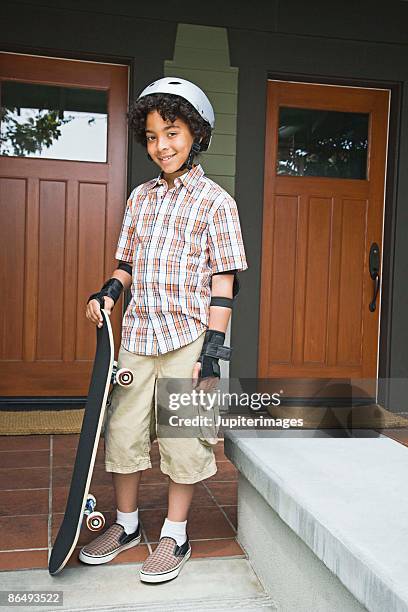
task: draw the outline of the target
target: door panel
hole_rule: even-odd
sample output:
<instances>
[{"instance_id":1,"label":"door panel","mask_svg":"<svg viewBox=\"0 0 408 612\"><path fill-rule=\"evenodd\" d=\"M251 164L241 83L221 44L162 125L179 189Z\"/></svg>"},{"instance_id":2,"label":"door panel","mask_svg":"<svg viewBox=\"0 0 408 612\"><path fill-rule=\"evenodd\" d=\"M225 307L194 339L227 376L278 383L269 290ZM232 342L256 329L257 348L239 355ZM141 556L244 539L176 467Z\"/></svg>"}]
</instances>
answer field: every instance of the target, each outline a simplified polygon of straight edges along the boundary
<instances>
[{"instance_id":1,"label":"door panel","mask_svg":"<svg viewBox=\"0 0 408 612\"><path fill-rule=\"evenodd\" d=\"M375 312L368 310L373 294L373 283L367 266L371 242L382 244L386 151L387 146L389 91L270 81L268 87L263 236L262 243L262 273L258 376L263 377L290 377L319 378L376 377L379 315L380 306L379 297Z\"/></svg>"},{"instance_id":2,"label":"door panel","mask_svg":"<svg viewBox=\"0 0 408 612\"><path fill-rule=\"evenodd\" d=\"M0 53L0 76L2 87L2 105L7 107L8 116L2 118L2 137L0 187L0 245L2 265L2 286L7 288L4 307L1 312L1 361L0 394L4 396L86 396L95 347L95 327L85 319L86 298L100 287L116 266L114 255L126 200L126 182L128 67L14 54ZM121 299L116 305L112 318L116 349L119 345L122 305ZM21 141L21 132L9 135L18 122L24 123L26 132L33 135ZM43 128L35 121L42 116Z\"/></svg>"},{"instance_id":3,"label":"door panel","mask_svg":"<svg viewBox=\"0 0 408 612\"><path fill-rule=\"evenodd\" d=\"M331 214L331 201L327 198L315 198L311 197L309 203L306 255L307 262L305 290L305 333L303 359L305 363L324 364L326 359L326 348L328 300L329 274L328 263L330 259L330 236Z\"/></svg>"}]
</instances>

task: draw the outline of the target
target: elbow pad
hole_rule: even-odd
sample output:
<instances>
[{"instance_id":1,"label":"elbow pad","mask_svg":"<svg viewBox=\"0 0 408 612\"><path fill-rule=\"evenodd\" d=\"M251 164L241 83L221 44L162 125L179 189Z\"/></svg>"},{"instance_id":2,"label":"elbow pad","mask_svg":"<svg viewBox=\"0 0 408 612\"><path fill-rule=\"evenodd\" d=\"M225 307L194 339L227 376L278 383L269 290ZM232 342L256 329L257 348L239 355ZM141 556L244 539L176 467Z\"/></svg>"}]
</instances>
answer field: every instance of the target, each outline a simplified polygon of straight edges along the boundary
<instances>
[{"instance_id":1,"label":"elbow pad","mask_svg":"<svg viewBox=\"0 0 408 612\"><path fill-rule=\"evenodd\" d=\"M236 272L234 273L233 290L233 298L234 298L238 295L240 288L240 283Z\"/></svg>"},{"instance_id":2,"label":"elbow pad","mask_svg":"<svg viewBox=\"0 0 408 612\"><path fill-rule=\"evenodd\" d=\"M233 306L233 298L219 297L214 296L213 298L212 296L210 303L210 307L213 306L219 306L229 308L232 310Z\"/></svg>"},{"instance_id":3,"label":"elbow pad","mask_svg":"<svg viewBox=\"0 0 408 612\"><path fill-rule=\"evenodd\" d=\"M132 265L126 262L121 261L119 264L118 269L123 270L129 274L131 277L132 275Z\"/></svg>"}]
</instances>

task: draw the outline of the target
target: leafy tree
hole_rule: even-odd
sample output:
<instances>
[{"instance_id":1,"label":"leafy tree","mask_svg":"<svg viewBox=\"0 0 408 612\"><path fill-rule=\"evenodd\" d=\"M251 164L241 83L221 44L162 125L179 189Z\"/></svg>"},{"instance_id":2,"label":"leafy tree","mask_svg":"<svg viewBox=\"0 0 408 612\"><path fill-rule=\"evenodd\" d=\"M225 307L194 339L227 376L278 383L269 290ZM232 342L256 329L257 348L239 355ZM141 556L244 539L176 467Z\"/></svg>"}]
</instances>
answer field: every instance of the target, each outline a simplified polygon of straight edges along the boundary
<instances>
[{"instance_id":1,"label":"leafy tree","mask_svg":"<svg viewBox=\"0 0 408 612\"><path fill-rule=\"evenodd\" d=\"M60 127L73 119L73 117L63 118L60 114L58 110L38 110L35 117L28 117L24 123L19 122L15 115L19 113L19 109L8 107L0 107L0 119L2 126L0 137L0 154L5 155L24 156L30 154L41 153L43 149L51 146L61 135Z\"/></svg>"}]
</instances>

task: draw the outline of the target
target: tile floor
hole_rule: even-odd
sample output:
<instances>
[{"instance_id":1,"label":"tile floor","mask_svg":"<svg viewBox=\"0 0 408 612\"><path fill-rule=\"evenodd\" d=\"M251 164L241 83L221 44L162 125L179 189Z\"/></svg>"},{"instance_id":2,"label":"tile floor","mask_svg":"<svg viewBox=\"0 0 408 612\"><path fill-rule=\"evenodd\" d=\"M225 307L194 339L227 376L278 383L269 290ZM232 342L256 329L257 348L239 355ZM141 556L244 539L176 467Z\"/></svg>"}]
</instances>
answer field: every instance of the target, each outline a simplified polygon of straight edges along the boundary
<instances>
[{"instance_id":1,"label":"tile floor","mask_svg":"<svg viewBox=\"0 0 408 612\"><path fill-rule=\"evenodd\" d=\"M62 518L68 493L72 468L79 435L37 435L33 436L2 436L0 442L0 570L47 568L48 555ZM193 557L245 557L244 553L235 539L237 519L237 470L224 455L223 440L216 446L217 474L196 485L188 525L188 531L192 543ZM153 443L151 455L153 467L145 471L141 481L139 506L143 537L140 545L119 555L112 563L142 562L155 547L166 512L167 502L167 477L160 472L157 443ZM98 500L97 509L103 512L109 524L116 515L111 475L105 472L103 462L103 439L101 441L91 486L91 491ZM95 537L83 524L77 549ZM81 565L75 553L70 560L69 565Z\"/></svg>"},{"instance_id":2,"label":"tile floor","mask_svg":"<svg viewBox=\"0 0 408 612\"><path fill-rule=\"evenodd\" d=\"M48 555L63 515L79 435L38 435L34 436L2 436L0 442L0 570L47 568ZM236 541L237 513L237 470L224 454L223 441L216 446L217 474L196 486L188 523L188 528L193 550L193 557L245 557L244 553ZM112 563L142 562L157 543L167 506L167 477L160 472L157 443L153 443L151 455L153 467L144 473L140 487L140 514L143 538L140 546L121 553ZM103 441L101 441L91 487L91 491L98 500L98 509L104 513L108 523L114 521L115 507L111 476L105 472L103 464ZM385 430L381 432L408 447L408 428ZM95 536L83 525L77 549ZM76 554L71 559L68 565L80 565Z\"/></svg>"},{"instance_id":3,"label":"tile floor","mask_svg":"<svg viewBox=\"0 0 408 612\"><path fill-rule=\"evenodd\" d=\"M397 429L392 429L382 430L381 433L397 441L406 446L408 446L408 428L395 428Z\"/></svg>"}]
</instances>

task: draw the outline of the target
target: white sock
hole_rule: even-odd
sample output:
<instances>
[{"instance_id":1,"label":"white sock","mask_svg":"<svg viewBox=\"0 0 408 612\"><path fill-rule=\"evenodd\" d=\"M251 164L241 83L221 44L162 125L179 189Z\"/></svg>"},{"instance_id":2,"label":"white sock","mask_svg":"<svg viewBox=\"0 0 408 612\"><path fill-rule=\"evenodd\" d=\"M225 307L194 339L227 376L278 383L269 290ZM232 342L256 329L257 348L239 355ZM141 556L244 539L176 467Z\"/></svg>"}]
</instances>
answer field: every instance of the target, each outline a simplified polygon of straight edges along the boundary
<instances>
[{"instance_id":1,"label":"white sock","mask_svg":"<svg viewBox=\"0 0 408 612\"><path fill-rule=\"evenodd\" d=\"M117 509L117 517L116 522L125 528L125 533L129 535L135 532L138 526L139 521L138 514L138 509L133 512L122 512Z\"/></svg>"},{"instance_id":2,"label":"white sock","mask_svg":"<svg viewBox=\"0 0 408 612\"><path fill-rule=\"evenodd\" d=\"M165 537L171 537L175 539L179 547L187 540L187 536L186 531L187 520L180 522L171 521L166 517L163 525L161 531L160 538Z\"/></svg>"}]
</instances>

